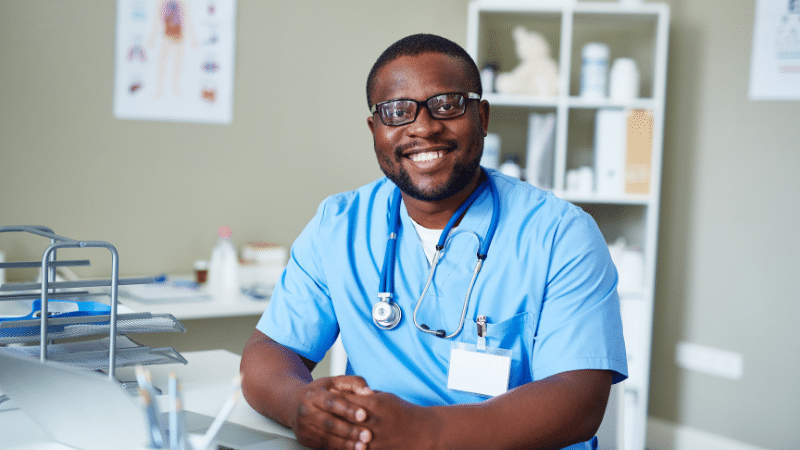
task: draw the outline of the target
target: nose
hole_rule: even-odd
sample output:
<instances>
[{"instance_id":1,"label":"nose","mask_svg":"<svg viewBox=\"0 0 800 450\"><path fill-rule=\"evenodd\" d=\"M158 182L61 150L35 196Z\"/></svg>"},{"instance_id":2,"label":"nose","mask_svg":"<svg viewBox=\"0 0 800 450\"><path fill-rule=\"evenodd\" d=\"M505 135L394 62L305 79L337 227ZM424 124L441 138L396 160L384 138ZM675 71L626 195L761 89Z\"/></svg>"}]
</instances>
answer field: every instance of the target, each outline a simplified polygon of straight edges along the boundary
<instances>
[{"instance_id":1,"label":"nose","mask_svg":"<svg viewBox=\"0 0 800 450\"><path fill-rule=\"evenodd\" d=\"M408 136L425 137L435 135L441 133L444 127L444 125L441 120L436 119L432 117L427 107L421 106L415 121L408 125L407 130Z\"/></svg>"}]
</instances>

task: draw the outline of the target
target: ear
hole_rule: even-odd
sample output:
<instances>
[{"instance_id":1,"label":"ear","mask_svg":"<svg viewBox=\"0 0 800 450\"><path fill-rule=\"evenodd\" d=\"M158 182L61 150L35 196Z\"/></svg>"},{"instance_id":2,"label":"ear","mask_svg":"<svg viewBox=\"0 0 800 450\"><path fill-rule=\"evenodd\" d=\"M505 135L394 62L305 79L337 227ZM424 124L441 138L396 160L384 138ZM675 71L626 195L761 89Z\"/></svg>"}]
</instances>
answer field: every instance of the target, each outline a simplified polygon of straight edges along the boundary
<instances>
[{"instance_id":1,"label":"ear","mask_svg":"<svg viewBox=\"0 0 800 450\"><path fill-rule=\"evenodd\" d=\"M373 137L373 139L375 134L374 125L374 120L373 116L369 116L367 119L368 126Z\"/></svg>"},{"instance_id":2,"label":"ear","mask_svg":"<svg viewBox=\"0 0 800 450\"><path fill-rule=\"evenodd\" d=\"M480 103L478 107L479 117L480 123L483 130L483 136L485 137L488 133L489 120L490 110L490 106L487 100L483 99Z\"/></svg>"}]
</instances>

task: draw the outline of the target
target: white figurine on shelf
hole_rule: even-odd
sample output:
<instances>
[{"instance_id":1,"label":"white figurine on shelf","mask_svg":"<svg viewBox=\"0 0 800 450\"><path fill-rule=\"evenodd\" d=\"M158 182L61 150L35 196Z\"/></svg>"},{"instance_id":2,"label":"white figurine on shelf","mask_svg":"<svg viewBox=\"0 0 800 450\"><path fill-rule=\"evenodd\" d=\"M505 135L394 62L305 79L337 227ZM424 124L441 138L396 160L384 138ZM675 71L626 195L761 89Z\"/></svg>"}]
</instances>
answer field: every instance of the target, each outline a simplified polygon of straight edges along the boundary
<instances>
[{"instance_id":1,"label":"white figurine on shelf","mask_svg":"<svg viewBox=\"0 0 800 450\"><path fill-rule=\"evenodd\" d=\"M516 94L546 96L553 96L558 94L558 67L555 61L550 56L550 49L547 41L540 33L529 31L524 26L518 26L513 29L512 34L516 47L516 52L521 62L512 72L501 73L496 76L495 85L497 92L505 94Z\"/></svg>"}]
</instances>

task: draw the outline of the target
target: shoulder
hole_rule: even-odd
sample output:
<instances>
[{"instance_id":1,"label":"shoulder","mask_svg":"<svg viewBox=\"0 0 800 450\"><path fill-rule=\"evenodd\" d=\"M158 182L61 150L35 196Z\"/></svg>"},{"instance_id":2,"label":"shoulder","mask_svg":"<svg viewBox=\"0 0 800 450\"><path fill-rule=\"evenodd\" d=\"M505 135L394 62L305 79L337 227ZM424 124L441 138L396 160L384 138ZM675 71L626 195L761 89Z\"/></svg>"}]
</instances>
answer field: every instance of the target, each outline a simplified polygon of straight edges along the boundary
<instances>
[{"instance_id":1,"label":"shoulder","mask_svg":"<svg viewBox=\"0 0 800 450\"><path fill-rule=\"evenodd\" d=\"M551 191L543 190L529 183L516 178L507 176L493 169L485 169L497 189L503 209L513 216L525 217L531 215L535 215L539 218L547 217L554 219L579 216L584 211L577 206L555 196Z\"/></svg>"},{"instance_id":2,"label":"shoulder","mask_svg":"<svg viewBox=\"0 0 800 450\"><path fill-rule=\"evenodd\" d=\"M329 196L323 200L319 206L317 213L317 218L320 222L333 221L338 218L343 219L355 219L364 215L359 213L369 212L377 208L385 207L389 200L394 186L385 176L366 185L360 187L354 190L337 193Z\"/></svg>"},{"instance_id":3,"label":"shoulder","mask_svg":"<svg viewBox=\"0 0 800 450\"><path fill-rule=\"evenodd\" d=\"M593 247L604 241L593 217L578 206L555 196L552 192L540 189L526 182L502 174L496 171L487 171L497 189L501 204L500 217L503 233L509 233L519 246L527 242L545 243L550 242L545 246L551 247L566 238L572 246L577 242L585 242L588 246Z\"/></svg>"}]
</instances>

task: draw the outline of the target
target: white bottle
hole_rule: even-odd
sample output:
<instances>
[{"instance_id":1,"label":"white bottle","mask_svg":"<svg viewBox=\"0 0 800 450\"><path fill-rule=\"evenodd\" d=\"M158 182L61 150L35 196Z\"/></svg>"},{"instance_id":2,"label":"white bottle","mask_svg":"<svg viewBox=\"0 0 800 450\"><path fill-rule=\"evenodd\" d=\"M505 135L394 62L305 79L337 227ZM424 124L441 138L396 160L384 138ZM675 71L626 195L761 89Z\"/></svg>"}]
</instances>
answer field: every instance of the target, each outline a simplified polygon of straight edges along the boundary
<instances>
[{"instance_id":1,"label":"white bottle","mask_svg":"<svg viewBox=\"0 0 800 450\"><path fill-rule=\"evenodd\" d=\"M239 264L236 250L230 239L232 233L230 227L222 226L218 231L219 239L212 252L211 258L208 271L208 284L210 292L219 298L234 298L239 289L238 272L239 268Z\"/></svg>"},{"instance_id":2,"label":"white bottle","mask_svg":"<svg viewBox=\"0 0 800 450\"><path fill-rule=\"evenodd\" d=\"M635 59L629 58L618 58L613 63L610 74L609 93L610 98L623 101L635 99L639 97L640 83L640 77Z\"/></svg>"},{"instance_id":3,"label":"white bottle","mask_svg":"<svg viewBox=\"0 0 800 450\"><path fill-rule=\"evenodd\" d=\"M484 139L484 144L482 157L480 161L480 165L486 168L497 169L499 168L501 143L500 136L489 132Z\"/></svg>"},{"instance_id":4,"label":"white bottle","mask_svg":"<svg viewBox=\"0 0 800 450\"><path fill-rule=\"evenodd\" d=\"M608 45L602 43L592 42L585 45L582 50L582 59L580 85L580 95L585 97L600 98L606 97L607 85L607 80L609 68L609 55L610 51Z\"/></svg>"}]
</instances>

